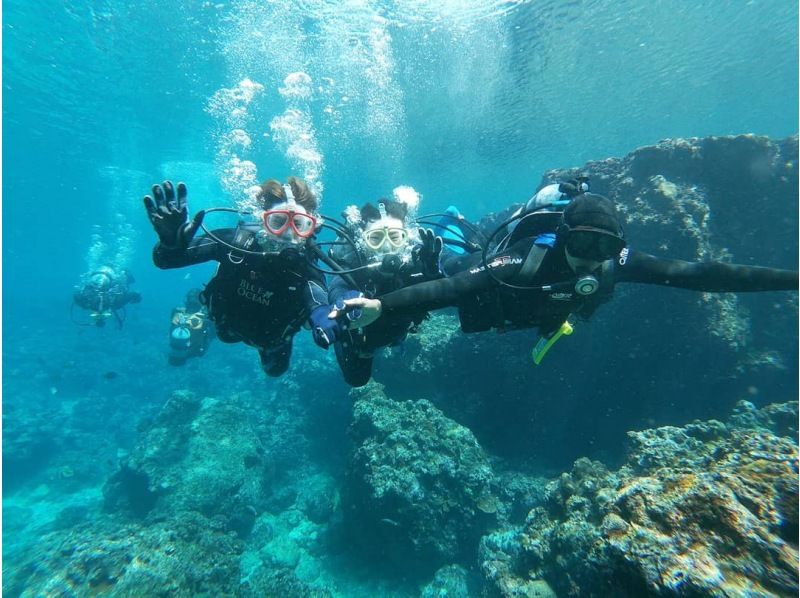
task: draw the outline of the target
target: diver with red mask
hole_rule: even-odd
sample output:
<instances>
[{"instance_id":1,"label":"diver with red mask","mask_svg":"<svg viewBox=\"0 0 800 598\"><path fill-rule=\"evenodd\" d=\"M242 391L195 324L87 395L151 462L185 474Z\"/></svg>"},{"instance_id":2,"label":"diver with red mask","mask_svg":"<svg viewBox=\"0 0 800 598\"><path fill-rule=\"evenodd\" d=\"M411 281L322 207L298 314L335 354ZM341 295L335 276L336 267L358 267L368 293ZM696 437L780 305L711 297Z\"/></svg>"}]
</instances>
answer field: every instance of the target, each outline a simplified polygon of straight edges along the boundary
<instances>
[{"instance_id":1,"label":"diver with red mask","mask_svg":"<svg viewBox=\"0 0 800 598\"><path fill-rule=\"evenodd\" d=\"M278 377L289 368L293 338L315 307L328 303L323 275L309 266L304 246L317 229L317 199L303 180L290 176L284 185L273 179L263 182L256 196L261 208L251 221L240 221L236 228L204 229L205 234L194 238L207 212L215 211L239 212L225 208L201 211L189 221L186 186L181 183L175 188L170 181L152 187L153 195L144 197L145 208L159 240L153 251L154 264L163 269L178 268L210 261L220 262L216 272L200 296L215 326L218 338L225 343L243 342L258 349L262 367L268 376Z\"/></svg>"}]
</instances>

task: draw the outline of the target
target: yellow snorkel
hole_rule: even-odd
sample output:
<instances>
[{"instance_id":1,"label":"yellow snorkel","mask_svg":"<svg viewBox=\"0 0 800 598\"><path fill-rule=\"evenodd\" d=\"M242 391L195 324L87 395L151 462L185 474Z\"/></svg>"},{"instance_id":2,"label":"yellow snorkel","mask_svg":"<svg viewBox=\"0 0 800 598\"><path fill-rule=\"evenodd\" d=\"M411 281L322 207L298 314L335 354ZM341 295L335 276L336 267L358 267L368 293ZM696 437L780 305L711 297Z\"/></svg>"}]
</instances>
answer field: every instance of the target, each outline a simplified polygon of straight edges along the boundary
<instances>
[{"instance_id":1,"label":"yellow snorkel","mask_svg":"<svg viewBox=\"0 0 800 598\"><path fill-rule=\"evenodd\" d=\"M535 364L539 365L544 357L552 346L564 335L571 335L575 330L568 319L563 322L558 330L550 336L542 336L538 341L532 350L532 357Z\"/></svg>"}]
</instances>

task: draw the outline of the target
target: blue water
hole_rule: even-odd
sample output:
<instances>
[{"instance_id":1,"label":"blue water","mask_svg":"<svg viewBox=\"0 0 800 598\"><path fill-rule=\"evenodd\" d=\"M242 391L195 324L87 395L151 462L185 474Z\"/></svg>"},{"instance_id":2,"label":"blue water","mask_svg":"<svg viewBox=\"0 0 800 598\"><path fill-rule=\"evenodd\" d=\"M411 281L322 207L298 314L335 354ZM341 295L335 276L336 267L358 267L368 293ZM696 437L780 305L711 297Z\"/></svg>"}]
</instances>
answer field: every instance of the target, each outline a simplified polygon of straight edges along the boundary
<instances>
[{"instance_id":1,"label":"blue water","mask_svg":"<svg viewBox=\"0 0 800 598\"><path fill-rule=\"evenodd\" d=\"M188 184L190 209L237 205L252 182L297 175L311 181L322 198L321 212L337 216L346 205L376 200L399 185L411 185L422 194L422 212L437 212L454 203L471 219L531 196L546 169L568 167L625 153L665 138L751 133L781 138L798 133L798 3L784 0L643 2L637 0L533 1L280 1L82 0L33 2L10 0L3 2L3 401L40 405L48 425L74 427L83 435L103 434L99 421L117 416L114 438L104 442L110 452L134 443L138 404L154 409L179 387L213 395L265 386L251 350L215 344L206 359L174 372L163 359L168 314L189 288L209 279L214 265L160 272L150 262L154 236L140 201L153 184L169 178ZM124 330L78 327L68 317L72 290L81 274L109 261L132 271L144 302L129 308ZM329 379L334 426L347 426L346 390L331 359ZM81 423L64 415L61 403L94 396L100 406ZM299 344L300 354L324 360L306 337ZM19 474L11 487L34 497L39 479L27 491ZM87 477L97 486L109 472L99 468ZM791 389L795 381L780 377L774 386Z\"/></svg>"}]
</instances>

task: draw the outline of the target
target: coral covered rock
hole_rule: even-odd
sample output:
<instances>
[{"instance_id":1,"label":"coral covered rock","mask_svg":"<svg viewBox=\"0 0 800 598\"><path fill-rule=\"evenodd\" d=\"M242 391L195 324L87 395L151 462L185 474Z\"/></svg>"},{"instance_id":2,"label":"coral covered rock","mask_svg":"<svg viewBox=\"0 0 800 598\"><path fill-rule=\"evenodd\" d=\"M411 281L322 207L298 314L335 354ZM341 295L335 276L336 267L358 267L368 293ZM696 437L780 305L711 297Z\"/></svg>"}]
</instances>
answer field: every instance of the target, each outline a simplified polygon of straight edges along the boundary
<instances>
[{"instance_id":1,"label":"coral covered rock","mask_svg":"<svg viewBox=\"0 0 800 598\"><path fill-rule=\"evenodd\" d=\"M591 178L592 191L608 196L615 201L624 218L628 235L638 249L659 255L699 261L716 260L742 263L745 259L778 267L796 268L798 221L786 209L796 201L798 182L798 141L797 136L779 140L751 135L666 139L653 146L641 147L621 158L590 161L580 169L553 170L545 174L543 182L566 180L580 171ZM755 321L734 294L703 294L702 300L707 310L709 331L737 350L749 350L749 360L763 361L771 351L753 342L761 322ZM768 243L756 242L760 236L768 238ZM795 309L780 317L794 317Z\"/></svg>"},{"instance_id":2,"label":"coral covered rock","mask_svg":"<svg viewBox=\"0 0 800 598\"><path fill-rule=\"evenodd\" d=\"M797 293L702 293L644 284L618 284L612 301L601 306L588 322L576 322L575 334L558 341L539 367L532 364L531 351L537 340L537 330L512 330L501 334L452 334L458 326L457 316L439 312L420 326L420 335L410 336L403 354L396 350L390 360L376 360L375 377L393 397L411 398L408 371L413 371L414 387L452 418L469 427L486 450L527 467L526 460L562 471L581 455L603 453L603 459L622 460L620 437L628 430L650 427L682 413L683 422L728 412L743 395L762 406L766 397L797 394ZM797 241L798 137L780 139L743 135L729 137L672 139L636 149L623 156L589 161L580 167L547 171L540 185L584 173L590 177L591 190L609 196L619 208L630 248L663 258L693 261L710 259L797 270ZM484 219L485 230L493 232L506 218L494 214ZM525 197L501 197L492 207L500 211Z\"/></svg>"},{"instance_id":3,"label":"coral covered rock","mask_svg":"<svg viewBox=\"0 0 800 598\"><path fill-rule=\"evenodd\" d=\"M469 598L470 594L468 580L468 573L463 567L456 565L450 565L441 568L437 571L432 581L427 584L420 593L420 598Z\"/></svg>"},{"instance_id":4,"label":"coral covered rock","mask_svg":"<svg viewBox=\"0 0 800 598\"><path fill-rule=\"evenodd\" d=\"M49 534L18 558L24 565L3 572L3 595L29 597L41 596L163 596L186 597L202 595L223 597L236 595L238 580L238 558L243 546L234 534L225 531L220 524L209 521L197 514L185 513L180 517L145 527L138 524L120 526L110 520L101 519L73 529Z\"/></svg>"},{"instance_id":5,"label":"coral covered rock","mask_svg":"<svg viewBox=\"0 0 800 598\"><path fill-rule=\"evenodd\" d=\"M612 473L600 463L580 458L571 471L548 485L545 506L533 509L521 529L485 537L481 550L483 572L500 594L510 596L533 579L546 579L560 596L624 596L667 595L720 596L745 595L772 596L796 595L798 588L798 454L796 438L775 435L775 430L753 424L773 425L776 413L797 413L797 402L780 407L771 406L750 417L745 428L741 424L743 405L728 425L715 421L695 422L681 428L668 427L629 433L632 445L627 465Z\"/></svg>"},{"instance_id":6,"label":"coral covered rock","mask_svg":"<svg viewBox=\"0 0 800 598\"><path fill-rule=\"evenodd\" d=\"M223 515L232 529L244 535L253 524L259 503L264 500L264 450L250 423L248 413L231 400L225 401L209 398L201 400L191 393L175 392L115 475L110 478L104 489L107 509L111 511L126 510L140 516L149 514L170 516L185 511L198 511L207 516Z\"/></svg>"},{"instance_id":7,"label":"coral covered rock","mask_svg":"<svg viewBox=\"0 0 800 598\"><path fill-rule=\"evenodd\" d=\"M491 490L493 474L487 457L469 430L448 419L427 400L395 402L384 396L381 385L373 384L355 391L354 420L350 430L356 444L342 504L348 519L348 528L373 554L376 550L392 561L410 561L433 566L455 561L473 547L488 523L495 519L498 503Z\"/></svg>"}]
</instances>

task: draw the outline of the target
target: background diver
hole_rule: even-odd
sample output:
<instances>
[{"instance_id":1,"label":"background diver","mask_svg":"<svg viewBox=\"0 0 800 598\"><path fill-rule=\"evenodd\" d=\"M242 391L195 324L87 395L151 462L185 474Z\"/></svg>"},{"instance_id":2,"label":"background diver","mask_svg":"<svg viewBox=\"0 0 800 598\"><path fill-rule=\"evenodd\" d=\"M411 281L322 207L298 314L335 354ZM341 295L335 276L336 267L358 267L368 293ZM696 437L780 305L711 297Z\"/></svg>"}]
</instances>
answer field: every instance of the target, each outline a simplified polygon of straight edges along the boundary
<instances>
[{"instance_id":1,"label":"background diver","mask_svg":"<svg viewBox=\"0 0 800 598\"><path fill-rule=\"evenodd\" d=\"M203 356L215 334L213 325L204 306L202 305L200 296L202 291L196 288L188 291L185 298L184 305L173 309L170 319L169 348L168 359L169 364L175 366L183 366L188 359Z\"/></svg>"},{"instance_id":2,"label":"background diver","mask_svg":"<svg viewBox=\"0 0 800 598\"><path fill-rule=\"evenodd\" d=\"M541 337L533 352L536 364L560 334L571 332L568 320L574 316L588 318L600 304L610 299L616 283L654 284L705 292L750 292L798 289L798 271L714 262L691 262L660 258L629 248L613 203L601 195L584 192L571 201L563 211L543 209L517 214L518 224L491 253L471 254L448 266L448 271L458 272L447 278L425 282L389 293L376 299L356 298L346 300L344 310L358 309L362 326L382 317L398 317L421 309L430 310L451 306L457 306L462 330L467 332L538 327ZM341 318L340 311L332 311L330 318ZM508 230L506 221L494 233Z\"/></svg>"},{"instance_id":3,"label":"background diver","mask_svg":"<svg viewBox=\"0 0 800 598\"><path fill-rule=\"evenodd\" d=\"M182 183L175 189L170 181L152 187L153 196L145 196L144 204L159 241L153 251L153 262L161 269L177 268L214 260L219 262L219 267L201 295L220 340L227 343L243 342L258 349L263 370L269 377L281 376L289 367L293 338L315 307L328 302L322 275L311 267L305 255L305 243L314 233L317 226L317 199L303 180L290 176L284 185L273 179L263 182L256 197L264 211L258 213L259 223L240 222L237 227L217 229L195 238L205 214L202 210L189 222L186 186Z\"/></svg>"},{"instance_id":4,"label":"background diver","mask_svg":"<svg viewBox=\"0 0 800 598\"><path fill-rule=\"evenodd\" d=\"M121 329L125 318L124 307L130 303L139 303L142 295L129 289L129 285L134 282L133 276L125 269L116 269L109 265L105 265L82 276L80 285L76 287L73 296L73 305L88 311L91 322L85 325L105 326L106 320L113 317Z\"/></svg>"}]
</instances>

